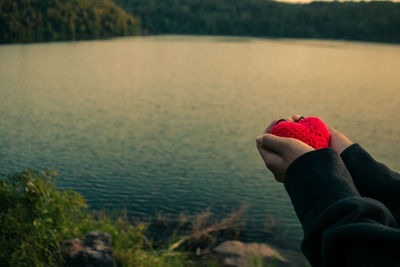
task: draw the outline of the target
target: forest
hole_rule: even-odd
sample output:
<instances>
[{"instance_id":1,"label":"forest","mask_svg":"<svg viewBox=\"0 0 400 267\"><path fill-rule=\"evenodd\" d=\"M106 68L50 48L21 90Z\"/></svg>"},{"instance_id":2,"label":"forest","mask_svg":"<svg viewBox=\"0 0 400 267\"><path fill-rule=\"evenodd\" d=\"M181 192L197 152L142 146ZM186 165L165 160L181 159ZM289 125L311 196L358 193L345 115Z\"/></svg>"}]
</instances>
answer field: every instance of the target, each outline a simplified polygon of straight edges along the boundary
<instances>
[{"instance_id":1,"label":"forest","mask_svg":"<svg viewBox=\"0 0 400 267\"><path fill-rule=\"evenodd\" d=\"M267 0L113 0L36 0L0 0L0 43L21 42L32 42L108 38L109 37L142 34L146 35L163 34L186 34L252 36L278 38L309 38L354 40L380 42L400 43L400 3L385 1L359 2L314 2L307 4L292 4Z\"/></svg>"},{"instance_id":2,"label":"forest","mask_svg":"<svg viewBox=\"0 0 400 267\"><path fill-rule=\"evenodd\" d=\"M108 0L0 0L0 43L25 42L33 42L88 39L95 39L115 36L134 35L140 33L140 25L139 20L128 14L116 5L115 3Z\"/></svg>"},{"instance_id":3,"label":"forest","mask_svg":"<svg viewBox=\"0 0 400 267\"><path fill-rule=\"evenodd\" d=\"M307 4L294 4L265 0L132 0L115 0L115 2L129 12L139 17L141 21L142 32L148 34L191 34L224 35L302 38L339 39L400 43L400 3L378 1L372 2L314 2Z\"/></svg>"}]
</instances>

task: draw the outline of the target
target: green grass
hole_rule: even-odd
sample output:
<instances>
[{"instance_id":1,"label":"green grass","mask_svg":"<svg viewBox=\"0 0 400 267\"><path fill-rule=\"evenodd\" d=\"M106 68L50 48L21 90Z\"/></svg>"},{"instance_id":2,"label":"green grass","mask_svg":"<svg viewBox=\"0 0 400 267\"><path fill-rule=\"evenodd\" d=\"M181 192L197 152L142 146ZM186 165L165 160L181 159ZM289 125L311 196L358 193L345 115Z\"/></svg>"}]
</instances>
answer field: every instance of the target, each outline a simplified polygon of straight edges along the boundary
<instances>
[{"instance_id":1,"label":"green grass","mask_svg":"<svg viewBox=\"0 0 400 267\"><path fill-rule=\"evenodd\" d=\"M64 191L58 190L55 184L56 173L49 171L39 172L30 170L25 171L0 179L0 266L61 266L64 262L61 251L61 242L69 238L79 237L92 230L97 230L108 232L112 237L112 248L116 266L147 266L151 267L172 266L187 266L189 260L185 251L169 251L167 247L154 250L144 235L145 225L134 225L129 222L126 215L115 218L111 218L100 212L95 214L89 211L84 198L76 192L71 190ZM219 266L215 261L208 263L201 263L201 266Z\"/></svg>"}]
</instances>

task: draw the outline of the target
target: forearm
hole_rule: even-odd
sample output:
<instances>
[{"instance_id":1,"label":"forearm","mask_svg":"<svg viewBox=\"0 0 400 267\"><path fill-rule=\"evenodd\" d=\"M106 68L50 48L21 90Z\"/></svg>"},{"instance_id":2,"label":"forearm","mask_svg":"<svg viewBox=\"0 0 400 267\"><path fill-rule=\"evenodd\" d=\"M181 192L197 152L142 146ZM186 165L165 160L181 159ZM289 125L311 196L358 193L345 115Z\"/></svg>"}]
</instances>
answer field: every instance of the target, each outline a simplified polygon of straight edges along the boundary
<instances>
[{"instance_id":1,"label":"forearm","mask_svg":"<svg viewBox=\"0 0 400 267\"><path fill-rule=\"evenodd\" d=\"M386 166L376 161L363 149L358 144L354 144L341 153L341 157L352 177L355 185L362 196L373 198L385 204L391 211L399 223L400 221L400 175L392 171Z\"/></svg>"},{"instance_id":2,"label":"forearm","mask_svg":"<svg viewBox=\"0 0 400 267\"><path fill-rule=\"evenodd\" d=\"M307 226L311 225L317 214L334 202L346 198L356 196L360 196L356 188L353 183L349 173L339 156L333 149L326 148L317 150L304 154L293 162L289 167L286 173L285 182L285 187L293 203L295 210L303 225L304 230L307 231Z\"/></svg>"},{"instance_id":3,"label":"forearm","mask_svg":"<svg viewBox=\"0 0 400 267\"><path fill-rule=\"evenodd\" d=\"M349 265L360 266L364 263L376 262L380 263L387 259L389 263L394 263L397 252L392 250L394 246L397 250L400 245L400 231L396 222L389 210L382 204L372 199L364 198L360 196L345 165L336 152L331 149L322 149L307 153L300 157L288 168L285 179L285 186L304 229L304 239L302 245L302 250L313 266L345 266ZM382 256L380 251L383 246Z\"/></svg>"}]
</instances>

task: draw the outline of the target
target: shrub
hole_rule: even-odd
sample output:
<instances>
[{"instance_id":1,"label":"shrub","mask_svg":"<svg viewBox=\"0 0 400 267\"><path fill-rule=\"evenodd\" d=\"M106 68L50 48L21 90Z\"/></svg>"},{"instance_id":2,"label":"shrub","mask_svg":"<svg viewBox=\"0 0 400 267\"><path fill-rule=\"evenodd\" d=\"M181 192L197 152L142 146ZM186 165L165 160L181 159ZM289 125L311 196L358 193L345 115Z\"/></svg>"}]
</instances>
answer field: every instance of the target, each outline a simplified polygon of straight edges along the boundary
<instances>
[{"instance_id":1,"label":"shrub","mask_svg":"<svg viewBox=\"0 0 400 267\"><path fill-rule=\"evenodd\" d=\"M80 236L91 230L100 230L112 234L113 249L115 247L116 255L125 254L142 246L144 227L131 225L126 218L122 217L111 219L104 215L94 214L89 212L84 198L73 190L63 191L58 190L55 185L55 179L56 173L48 171L38 172L29 169L0 180L0 262L7 266L51 266L60 265L63 261L60 246L61 242L67 239Z\"/></svg>"},{"instance_id":2,"label":"shrub","mask_svg":"<svg viewBox=\"0 0 400 267\"><path fill-rule=\"evenodd\" d=\"M189 262L193 266L218 266L217 262L207 262L196 263L189 261L187 252L181 251L172 251L166 247L155 250L144 235L145 225L134 225L130 223L126 215L117 217L113 216L108 216L102 211L94 213L89 211L84 198L76 192L71 190L62 191L57 189L55 182L56 173L49 171L38 172L33 170L27 170L11 175L5 178L0 178L0 266L62 266L64 262L62 255L61 244L64 240L82 236L90 231L99 230L111 234L113 254L116 266L170 267L188 266Z\"/></svg>"}]
</instances>

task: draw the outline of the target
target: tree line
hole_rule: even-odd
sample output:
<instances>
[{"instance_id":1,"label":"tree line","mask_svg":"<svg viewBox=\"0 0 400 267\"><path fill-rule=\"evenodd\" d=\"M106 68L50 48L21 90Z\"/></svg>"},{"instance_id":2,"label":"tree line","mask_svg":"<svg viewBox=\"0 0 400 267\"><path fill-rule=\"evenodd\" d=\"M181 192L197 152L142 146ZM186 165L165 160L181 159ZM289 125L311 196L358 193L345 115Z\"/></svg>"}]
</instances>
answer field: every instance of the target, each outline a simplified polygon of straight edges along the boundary
<instances>
[{"instance_id":1,"label":"tree line","mask_svg":"<svg viewBox=\"0 0 400 267\"><path fill-rule=\"evenodd\" d=\"M267 0L112 0L0 0L0 43L17 42L33 42L63 40L93 39L117 36L144 34L190 34L303 38L340 39L400 43L400 3L386 1L364 2L314 2L307 4L292 4Z\"/></svg>"},{"instance_id":2,"label":"tree line","mask_svg":"<svg viewBox=\"0 0 400 267\"><path fill-rule=\"evenodd\" d=\"M338 39L373 41L384 42L400 42L400 3L386 2L314 2L307 4L294 4L263 0L131 0L113 0L130 13L140 17L143 33L154 34L198 34L251 36Z\"/></svg>"},{"instance_id":3,"label":"tree line","mask_svg":"<svg viewBox=\"0 0 400 267\"><path fill-rule=\"evenodd\" d=\"M0 43L21 42L35 42L65 40L95 39L113 36L131 35L140 33L140 24L139 20L128 14L114 3L108 0L0 0Z\"/></svg>"}]
</instances>

